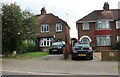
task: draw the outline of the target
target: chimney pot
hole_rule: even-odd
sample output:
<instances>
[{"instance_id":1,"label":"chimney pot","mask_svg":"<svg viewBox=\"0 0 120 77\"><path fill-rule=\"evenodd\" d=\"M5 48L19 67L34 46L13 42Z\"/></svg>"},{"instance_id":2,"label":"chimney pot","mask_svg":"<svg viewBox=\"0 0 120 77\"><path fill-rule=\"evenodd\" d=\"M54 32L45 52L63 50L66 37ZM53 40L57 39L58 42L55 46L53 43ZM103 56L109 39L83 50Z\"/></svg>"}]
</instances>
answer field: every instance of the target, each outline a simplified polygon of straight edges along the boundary
<instances>
[{"instance_id":1,"label":"chimney pot","mask_svg":"<svg viewBox=\"0 0 120 77\"><path fill-rule=\"evenodd\" d=\"M44 15L46 14L46 10L44 6L41 10L41 14Z\"/></svg>"},{"instance_id":2,"label":"chimney pot","mask_svg":"<svg viewBox=\"0 0 120 77\"><path fill-rule=\"evenodd\" d=\"M108 2L105 2L103 8L103 10L108 11L109 11L109 6Z\"/></svg>"}]
</instances>

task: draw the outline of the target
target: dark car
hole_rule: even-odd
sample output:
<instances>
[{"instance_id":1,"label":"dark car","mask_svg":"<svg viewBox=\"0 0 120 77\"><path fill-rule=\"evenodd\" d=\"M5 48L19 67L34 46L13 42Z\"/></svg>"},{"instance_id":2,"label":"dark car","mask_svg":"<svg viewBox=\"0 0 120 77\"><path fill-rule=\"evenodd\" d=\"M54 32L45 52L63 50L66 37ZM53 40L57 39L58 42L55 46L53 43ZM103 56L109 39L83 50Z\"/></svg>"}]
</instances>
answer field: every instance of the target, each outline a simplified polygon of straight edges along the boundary
<instances>
[{"instance_id":1,"label":"dark car","mask_svg":"<svg viewBox=\"0 0 120 77\"><path fill-rule=\"evenodd\" d=\"M55 42L51 45L53 46L49 49L49 54L63 54L64 43L62 42Z\"/></svg>"},{"instance_id":2,"label":"dark car","mask_svg":"<svg viewBox=\"0 0 120 77\"><path fill-rule=\"evenodd\" d=\"M73 59L71 60L84 58L91 60L93 59L93 51L91 46L90 48L90 45L86 43L76 43L73 48L72 51L71 57Z\"/></svg>"}]
</instances>

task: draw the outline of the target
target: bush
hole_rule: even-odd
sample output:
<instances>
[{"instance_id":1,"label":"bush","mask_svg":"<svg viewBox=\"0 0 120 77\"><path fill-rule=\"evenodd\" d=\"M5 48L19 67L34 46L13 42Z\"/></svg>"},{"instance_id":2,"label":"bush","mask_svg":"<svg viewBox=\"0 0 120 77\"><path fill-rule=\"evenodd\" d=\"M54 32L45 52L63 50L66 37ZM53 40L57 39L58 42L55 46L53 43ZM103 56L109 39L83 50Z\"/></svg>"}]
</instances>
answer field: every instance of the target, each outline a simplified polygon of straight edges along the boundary
<instances>
[{"instance_id":1,"label":"bush","mask_svg":"<svg viewBox=\"0 0 120 77\"><path fill-rule=\"evenodd\" d=\"M116 44L112 46L112 50L120 50L120 39Z\"/></svg>"},{"instance_id":2,"label":"bush","mask_svg":"<svg viewBox=\"0 0 120 77\"><path fill-rule=\"evenodd\" d=\"M28 45L27 51L32 52L36 50L36 44L34 43L29 42L27 43Z\"/></svg>"},{"instance_id":3,"label":"bush","mask_svg":"<svg viewBox=\"0 0 120 77\"><path fill-rule=\"evenodd\" d=\"M36 50L36 44L35 43L27 42L23 41L21 45L20 45L18 50L17 51L18 54L29 53L27 52L32 52Z\"/></svg>"},{"instance_id":4,"label":"bush","mask_svg":"<svg viewBox=\"0 0 120 77\"><path fill-rule=\"evenodd\" d=\"M98 52L98 50L96 46L92 47L92 48L94 52Z\"/></svg>"}]
</instances>

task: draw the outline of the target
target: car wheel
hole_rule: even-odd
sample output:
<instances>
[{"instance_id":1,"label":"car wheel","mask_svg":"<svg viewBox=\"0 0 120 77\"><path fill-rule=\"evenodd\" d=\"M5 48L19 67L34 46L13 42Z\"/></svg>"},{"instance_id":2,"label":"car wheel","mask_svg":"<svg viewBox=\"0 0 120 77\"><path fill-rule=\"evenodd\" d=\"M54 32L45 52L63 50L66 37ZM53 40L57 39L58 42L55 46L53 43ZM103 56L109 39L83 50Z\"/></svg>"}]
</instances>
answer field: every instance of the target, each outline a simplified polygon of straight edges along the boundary
<instances>
[{"instance_id":1,"label":"car wheel","mask_svg":"<svg viewBox=\"0 0 120 77\"><path fill-rule=\"evenodd\" d=\"M73 60L77 59L75 57L71 57L72 61Z\"/></svg>"},{"instance_id":2,"label":"car wheel","mask_svg":"<svg viewBox=\"0 0 120 77\"><path fill-rule=\"evenodd\" d=\"M90 57L89 60L93 60L93 57Z\"/></svg>"},{"instance_id":3,"label":"car wheel","mask_svg":"<svg viewBox=\"0 0 120 77\"><path fill-rule=\"evenodd\" d=\"M52 54L51 50L50 52L49 50L49 54Z\"/></svg>"}]
</instances>

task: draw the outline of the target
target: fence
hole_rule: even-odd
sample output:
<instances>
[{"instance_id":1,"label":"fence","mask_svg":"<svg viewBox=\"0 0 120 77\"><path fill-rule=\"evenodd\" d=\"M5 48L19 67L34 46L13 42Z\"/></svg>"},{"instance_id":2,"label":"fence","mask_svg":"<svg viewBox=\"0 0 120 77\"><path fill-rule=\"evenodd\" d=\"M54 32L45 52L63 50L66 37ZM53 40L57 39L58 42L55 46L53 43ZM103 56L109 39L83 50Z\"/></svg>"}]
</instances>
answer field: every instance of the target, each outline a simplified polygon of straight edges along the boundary
<instances>
[{"instance_id":1,"label":"fence","mask_svg":"<svg viewBox=\"0 0 120 77\"><path fill-rule=\"evenodd\" d=\"M120 50L101 50L101 60L104 61L109 61L113 60L118 61L119 60L120 62Z\"/></svg>"}]
</instances>

